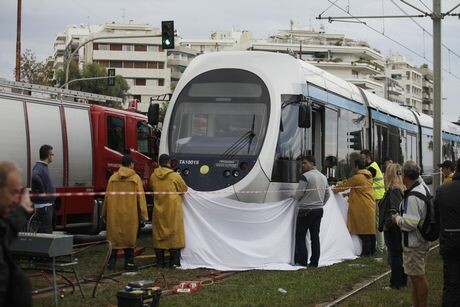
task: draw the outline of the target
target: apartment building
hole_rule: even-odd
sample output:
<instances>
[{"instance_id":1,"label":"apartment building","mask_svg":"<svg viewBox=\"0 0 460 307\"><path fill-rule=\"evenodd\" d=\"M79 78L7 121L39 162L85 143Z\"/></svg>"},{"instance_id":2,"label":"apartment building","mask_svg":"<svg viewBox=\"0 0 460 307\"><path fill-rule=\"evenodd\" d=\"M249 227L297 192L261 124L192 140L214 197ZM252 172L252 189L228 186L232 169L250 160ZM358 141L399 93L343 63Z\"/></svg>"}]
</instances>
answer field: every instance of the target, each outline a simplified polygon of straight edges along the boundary
<instances>
[{"instance_id":1,"label":"apartment building","mask_svg":"<svg viewBox=\"0 0 460 307\"><path fill-rule=\"evenodd\" d=\"M433 71L429 68L427 64L422 64L419 70L423 77L422 80L422 112L429 115L433 116L433 102L434 98L433 93Z\"/></svg>"},{"instance_id":2,"label":"apartment building","mask_svg":"<svg viewBox=\"0 0 460 307\"><path fill-rule=\"evenodd\" d=\"M423 76L417 67L408 63L405 57L400 55L393 55L388 57L386 63L386 76L397 81L405 90L402 96L402 105L413 107L420 111L424 110L423 109L422 104L422 84Z\"/></svg>"},{"instance_id":3,"label":"apartment building","mask_svg":"<svg viewBox=\"0 0 460 307\"><path fill-rule=\"evenodd\" d=\"M87 63L98 63L108 68L116 68L116 74L124 77L130 87L127 100L136 99L140 102L137 107L141 111L146 111L150 102L151 97L171 93L171 70L167 65L167 52L161 48L161 30L145 24L117 24L113 23L96 26L69 27L64 34L59 34L55 41L55 68L62 67L66 57L77 47L81 40L85 40L89 37L102 37L87 44L79 50L76 56L80 67ZM145 37L136 37L116 38L115 37L126 36L140 36L145 35Z\"/></svg>"}]
</instances>

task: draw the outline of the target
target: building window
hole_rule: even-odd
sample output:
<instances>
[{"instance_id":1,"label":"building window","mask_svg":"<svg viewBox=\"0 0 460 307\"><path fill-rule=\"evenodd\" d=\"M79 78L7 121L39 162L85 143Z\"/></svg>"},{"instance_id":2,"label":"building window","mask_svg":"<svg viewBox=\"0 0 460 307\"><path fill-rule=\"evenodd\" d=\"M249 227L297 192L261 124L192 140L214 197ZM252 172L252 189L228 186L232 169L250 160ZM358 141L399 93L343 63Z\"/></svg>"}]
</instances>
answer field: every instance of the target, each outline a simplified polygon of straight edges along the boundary
<instances>
[{"instance_id":1,"label":"building window","mask_svg":"<svg viewBox=\"0 0 460 307\"><path fill-rule=\"evenodd\" d=\"M164 79L158 79L158 86L164 86Z\"/></svg>"},{"instance_id":2,"label":"building window","mask_svg":"<svg viewBox=\"0 0 460 307\"><path fill-rule=\"evenodd\" d=\"M134 61L123 61L123 68L134 68Z\"/></svg>"},{"instance_id":3,"label":"building window","mask_svg":"<svg viewBox=\"0 0 460 307\"><path fill-rule=\"evenodd\" d=\"M159 52L159 46L155 45L147 45L147 52Z\"/></svg>"},{"instance_id":4,"label":"building window","mask_svg":"<svg viewBox=\"0 0 460 307\"><path fill-rule=\"evenodd\" d=\"M107 67L109 66L109 61L105 60L98 60L100 61L95 61L95 63L97 63L102 66Z\"/></svg>"},{"instance_id":5,"label":"building window","mask_svg":"<svg viewBox=\"0 0 460 307\"><path fill-rule=\"evenodd\" d=\"M137 61L135 62L134 63L134 68L139 68L144 69L142 68L147 68L147 62L143 61Z\"/></svg>"},{"instance_id":6,"label":"building window","mask_svg":"<svg viewBox=\"0 0 460 307\"><path fill-rule=\"evenodd\" d=\"M134 51L134 45L123 44L122 49L124 51Z\"/></svg>"},{"instance_id":7,"label":"building window","mask_svg":"<svg viewBox=\"0 0 460 307\"><path fill-rule=\"evenodd\" d=\"M96 50L103 50L108 51L110 49L109 46L110 48L109 44L104 44L98 43L98 49Z\"/></svg>"},{"instance_id":8,"label":"building window","mask_svg":"<svg viewBox=\"0 0 460 307\"><path fill-rule=\"evenodd\" d=\"M409 71L408 72L407 70L406 75L407 80L410 80L411 79L411 75Z\"/></svg>"},{"instance_id":9,"label":"building window","mask_svg":"<svg viewBox=\"0 0 460 307\"><path fill-rule=\"evenodd\" d=\"M135 85L138 86L145 86L146 84L146 79L144 78L136 78L135 81Z\"/></svg>"},{"instance_id":10,"label":"building window","mask_svg":"<svg viewBox=\"0 0 460 307\"><path fill-rule=\"evenodd\" d=\"M153 69L163 69L164 67L164 62L158 62L155 61L151 62L146 63L148 64L148 68Z\"/></svg>"},{"instance_id":11,"label":"building window","mask_svg":"<svg viewBox=\"0 0 460 307\"><path fill-rule=\"evenodd\" d=\"M352 73L352 77L354 78L358 78L359 76L359 75L358 71L354 70L352 70L351 73Z\"/></svg>"},{"instance_id":12,"label":"building window","mask_svg":"<svg viewBox=\"0 0 460 307\"><path fill-rule=\"evenodd\" d=\"M108 67L118 68L122 68L122 61L115 61L111 60L109 65L111 65Z\"/></svg>"},{"instance_id":13,"label":"building window","mask_svg":"<svg viewBox=\"0 0 460 307\"><path fill-rule=\"evenodd\" d=\"M145 45L136 44L134 48L135 51L139 51L143 52L147 51L147 46Z\"/></svg>"},{"instance_id":14,"label":"building window","mask_svg":"<svg viewBox=\"0 0 460 307\"><path fill-rule=\"evenodd\" d=\"M114 43L110 44L110 50L113 51L121 51L122 49L122 44L112 44Z\"/></svg>"}]
</instances>

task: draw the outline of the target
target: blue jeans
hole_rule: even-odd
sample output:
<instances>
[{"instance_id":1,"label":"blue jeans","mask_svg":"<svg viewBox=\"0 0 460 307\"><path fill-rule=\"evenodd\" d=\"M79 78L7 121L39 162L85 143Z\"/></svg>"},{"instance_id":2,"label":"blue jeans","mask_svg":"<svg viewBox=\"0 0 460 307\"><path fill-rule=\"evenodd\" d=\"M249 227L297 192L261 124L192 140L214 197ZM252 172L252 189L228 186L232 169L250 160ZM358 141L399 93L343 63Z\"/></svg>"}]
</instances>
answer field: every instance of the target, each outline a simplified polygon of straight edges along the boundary
<instances>
[{"instance_id":1,"label":"blue jeans","mask_svg":"<svg viewBox=\"0 0 460 307\"><path fill-rule=\"evenodd\" d=\"M401 242L402 238L401 232L399 228L395 226L395 227L384 231L384 237L386 246L387 244L388 254L388 260L391 268L390 283L390 287L398 289L407 285L407 276L404 272L403 266L402 249L402 244Z\"/></svg>"}]
</instances>

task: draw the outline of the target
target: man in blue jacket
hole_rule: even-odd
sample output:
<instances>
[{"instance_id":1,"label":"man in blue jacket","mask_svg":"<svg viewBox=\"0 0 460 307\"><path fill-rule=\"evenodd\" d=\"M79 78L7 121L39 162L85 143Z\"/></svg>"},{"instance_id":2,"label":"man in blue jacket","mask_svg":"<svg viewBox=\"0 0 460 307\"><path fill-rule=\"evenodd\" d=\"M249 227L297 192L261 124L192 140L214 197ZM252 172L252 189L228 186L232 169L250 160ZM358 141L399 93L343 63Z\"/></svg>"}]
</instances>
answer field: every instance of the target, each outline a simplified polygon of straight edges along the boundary
<instances>
[{"instance_id":1,"label":"man in blue jacket","mask_svg":"<svg viewBox=\"0 0 460 307\"><path fill-rule=\"evenodd\" d=\"M40 161L37 161L32 172L32 193L44 193L51 194L55 193L55 188L52 181L49 170L48 165L53 162L54 153L53 152L53 147L49 145L42 145L39 152L40 156ZM53 217L54 211L53 206L56 196L46 196L44 197L35 197L33 200L36 213L36 219L38 223L38 228L37 232L44 233L52 233L53 229Z\"/></svg>"}]
</instances>

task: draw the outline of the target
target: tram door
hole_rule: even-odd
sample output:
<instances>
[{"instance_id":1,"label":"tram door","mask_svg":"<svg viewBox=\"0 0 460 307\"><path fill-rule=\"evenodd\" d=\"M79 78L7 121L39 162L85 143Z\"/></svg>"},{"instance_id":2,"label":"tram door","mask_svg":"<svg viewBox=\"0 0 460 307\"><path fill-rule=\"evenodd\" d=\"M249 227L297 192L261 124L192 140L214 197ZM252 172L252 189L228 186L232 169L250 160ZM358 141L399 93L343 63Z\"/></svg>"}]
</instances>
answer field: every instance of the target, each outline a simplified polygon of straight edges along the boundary
<instances>
[{"instance_id":1,"label":"tram door","mask_svg":"<svg viewBox=\"0 0 460 307\"><path fill-rule=\"evenodd\" d=\"M323 130L322 118L323 120L323 109L313 109L312 115L312 119L311 134L310 138L312 141L311 147L312 149L312 153L316 159L316 167L320 172L323 167L323 134L322 128Z\"/></svg>"}]
</instances>

